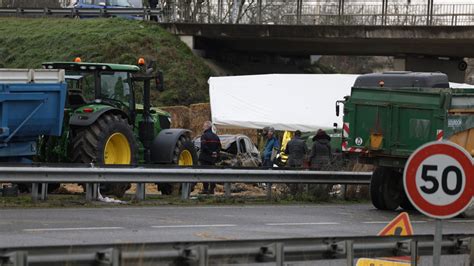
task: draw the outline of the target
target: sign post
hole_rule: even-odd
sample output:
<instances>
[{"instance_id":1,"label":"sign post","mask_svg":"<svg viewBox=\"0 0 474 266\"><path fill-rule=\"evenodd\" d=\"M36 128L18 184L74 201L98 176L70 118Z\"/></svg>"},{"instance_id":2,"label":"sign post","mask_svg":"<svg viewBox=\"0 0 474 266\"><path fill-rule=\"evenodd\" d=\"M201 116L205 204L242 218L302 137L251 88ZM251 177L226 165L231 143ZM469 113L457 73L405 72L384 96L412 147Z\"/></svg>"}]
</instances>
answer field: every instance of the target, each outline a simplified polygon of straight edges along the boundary
<instances>
[{"instance_id":1,"label":"sign post","mask_svg":"<svg viewBox=\"0 0 474 266\"><path fill-rule=\"evenodd\" d=\"M409 158L405 168L403 180L405 191L411 203L422 213L428 216L436 219L436 223L433 253L433 265L440 266L441 243L442 237L442 219L447 219L456 216L465 210L469 205L474 195L474 169L472 163L471 155L461 147L453 143L445 141L434 141L426 144L417 149Z\"/></svg>"}]
</instances>

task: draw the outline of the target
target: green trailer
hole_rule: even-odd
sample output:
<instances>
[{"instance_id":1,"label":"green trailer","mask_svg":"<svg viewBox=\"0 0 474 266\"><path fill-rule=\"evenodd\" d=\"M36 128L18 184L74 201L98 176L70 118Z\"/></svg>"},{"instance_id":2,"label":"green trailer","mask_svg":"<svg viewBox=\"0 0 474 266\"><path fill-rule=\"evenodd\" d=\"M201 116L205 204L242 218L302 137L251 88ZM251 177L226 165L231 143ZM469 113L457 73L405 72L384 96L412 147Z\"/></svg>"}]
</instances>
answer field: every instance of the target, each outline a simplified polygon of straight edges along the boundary
<instances>
[{"instance_id":1,"label":"green trailer","mask_svg":"<svg viewBox=\"0 0 474 266\"><path fill-rule=\"evenodd\" d=\"M360 162L375 165L370 187L372 203L377 209L392 210L399 208L413 209L403 190L402 178L404 166L409 156L419 147L427 142L444 139L452 141L466 148L469 153L474 156L474 89L454 89L449 86L448 78L445 74L437 73L388 72L389 73L361 75L356 81L351 91L351 95L336 103L336 113L339 114L339 105L344 104L343 132L342 149L345 154L357 156Z\"/></svg>"}]
</instances>

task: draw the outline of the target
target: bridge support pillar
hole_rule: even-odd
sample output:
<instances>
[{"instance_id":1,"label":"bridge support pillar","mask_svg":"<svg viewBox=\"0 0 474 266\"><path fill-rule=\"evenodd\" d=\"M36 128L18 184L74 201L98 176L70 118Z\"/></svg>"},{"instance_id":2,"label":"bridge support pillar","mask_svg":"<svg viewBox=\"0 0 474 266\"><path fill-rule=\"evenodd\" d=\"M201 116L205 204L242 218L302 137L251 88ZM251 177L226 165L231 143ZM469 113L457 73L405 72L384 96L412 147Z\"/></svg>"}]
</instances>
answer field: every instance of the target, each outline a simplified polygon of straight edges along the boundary
<instances>
[{"instance_id":1,"label":"bridge support pillar","mask_svg":"<svg viewBox=\"0 0 474 266\"><path fill-rule=\"evenodd\" d=\"M189 48L193 50L194 48L194 36L190 35L182 35L178 37L180 38L180 40L186 44Z\"/></svg>"},{"instance_id":2,"label":"bridge support pillar","mask_svg":"<svg viewBox=\"0 0 474 266\"><path fill-rule=\"evenodd\" d=\"M183 36L179 36L180 40L188 46L192 51L195 55L203 57L205 56L205 51L203 50L195 49L196 45L196 40L194 36L190 35L181 35Z\"/></svg>"},{"instance_id":3,"label":"bridge support pillar","mask_svg":"<svg viewBox=\"0 0 474 266\"><path fill-rule=\"evenodd\" d=\"M394 69L398 71L405 71L430 72L434 72L438 71L447 74L451 82L465 83L465 72L467 65L465 61L461 58L447 58L425 57L421 57L410 56L403 58L394 58Z\"/></svg>"}]
</instances>

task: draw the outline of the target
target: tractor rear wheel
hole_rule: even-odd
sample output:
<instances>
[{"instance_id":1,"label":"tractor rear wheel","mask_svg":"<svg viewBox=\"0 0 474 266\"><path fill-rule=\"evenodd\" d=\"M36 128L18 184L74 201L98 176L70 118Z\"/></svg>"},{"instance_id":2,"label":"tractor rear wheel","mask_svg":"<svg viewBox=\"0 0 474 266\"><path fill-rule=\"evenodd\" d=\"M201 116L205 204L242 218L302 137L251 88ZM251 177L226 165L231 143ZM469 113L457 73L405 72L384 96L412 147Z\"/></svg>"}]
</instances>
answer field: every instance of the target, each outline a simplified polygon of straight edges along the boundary
<instances>
[{"instance_id":1,"label":"tractor rear wheel","mask_svg":"<svg viewBox=\"0 0 474 266\"><path fill-rule=\"evenodd\" d=\"M370 189L371 199L373 204L377 209L384 210L393 210L397 209L400 205L402 198L402 180L401 175L397 172L387 167L377 167L374 171L372 177L370 185Z\"/></svg>"},{"instance_id":2,"label":"tractor rear wheel","mask_svg":"<svg viewBox=\"0 0 474 266\"><path fill-rule=\"evenodd\" d=\"M172 164L180 166L190 166L197 165L197 154L195 150L193 142L188 138L186 136L182 135L176 143L174 150ZM179 194L180 184L158 183L158 191L159 189L163 195Z\"/></svg>"},{"instance_id":3,"label":"tractor rear wheel","mask_svg":"<svg viewBox=\"0 0 474 266\"><path fill-rule=\"evenodd\" d=\"M137 163L137 146L132 129L127 120L121 116L116 114L107 113L98 118L93 124L88 127L78 129L74 132L74 136L72 142L72 161L78 163L96 163L100 165L104 164L127 165L131 165ZM119 183L117 184L105 184L100 186L101 192L106 195L113 195L121 198L130 187L129 183Z\"/></svg>"}]
</instances>

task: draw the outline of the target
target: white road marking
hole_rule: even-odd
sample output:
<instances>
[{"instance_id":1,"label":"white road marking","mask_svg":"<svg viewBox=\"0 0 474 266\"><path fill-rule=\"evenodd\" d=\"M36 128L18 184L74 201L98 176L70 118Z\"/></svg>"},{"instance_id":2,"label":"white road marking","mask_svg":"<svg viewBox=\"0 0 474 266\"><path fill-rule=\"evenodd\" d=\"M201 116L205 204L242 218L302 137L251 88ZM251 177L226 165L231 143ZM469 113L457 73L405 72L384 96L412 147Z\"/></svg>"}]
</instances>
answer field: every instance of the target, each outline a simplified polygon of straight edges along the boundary
<instances>
[{"instance_id":1,"label":"white road marking","mask_svg":"<svg viewBox=\"0 0 474 266\"><path fill-rule=\"evenodd\" d=\"M392 221L368 221L366 222L361 222L364 224L388 224ZM426 223L429 221L409 221L413 224L420 223Z\"/></svg>"},{"instance_id":2,"label":"white road marking","mask_svg":"<svg viewBox=\"0 0 474 266\"><path fill-rule=\"evenodd\" d=\"M207 227L233 227L238 225L232 224L209 224L207 225L167 225L153 226L150 227L154 228L190 228Z\"/></svg>"},{"instance_id":3,"label":"white road marking","mask_svg":"<svg viewBox=\"0 0 474 266\"><path fill-rule=\"evenodd\" d=\"M474 221L474 220L450 220L447 222L454 223L473 223Z\"/></svg>"},{"instance_id":4,"label":"white road marking","mask_svg":"<svg viewBox=\"0 0 474 266\"><path fill-rule=\"evenodd\" d=\"M268 223L264 225L271 226L291 226L308 225L338 225L341 223L331 222L310 222L306 223Z\"/></svg>"},{"instance_id":5,"label":"white road marking","mask_svg":"<svg viewBox=\"0 0 474 266\"><path fill-rule=\"evenodd\" d=\"M45 228L27 229L23 229L23 231L28 232L35 232L54 231L74 231L93 230L114 230L125 229L122 227L80 227L78 228Z\"/></svg>"}]
</instances>

